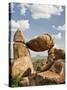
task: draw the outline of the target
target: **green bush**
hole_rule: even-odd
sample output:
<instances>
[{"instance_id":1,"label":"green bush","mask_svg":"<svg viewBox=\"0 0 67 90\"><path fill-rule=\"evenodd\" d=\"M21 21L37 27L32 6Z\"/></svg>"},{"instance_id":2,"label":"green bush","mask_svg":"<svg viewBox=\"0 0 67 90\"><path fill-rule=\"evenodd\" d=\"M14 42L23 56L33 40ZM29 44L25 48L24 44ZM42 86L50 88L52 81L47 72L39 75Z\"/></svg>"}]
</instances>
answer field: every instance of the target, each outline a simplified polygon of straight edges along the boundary
<instances>
[{"instance_id":1,"label":"green bush","mask_svg":"<svg viewBox=\"0 0 67 90\"><path fill-rule=\"evenodd\" d=\"M11 87L19 87L19 83L21 79L18 74L17 76L13 77L11 77Z\"/></svg>"}]
</instances>

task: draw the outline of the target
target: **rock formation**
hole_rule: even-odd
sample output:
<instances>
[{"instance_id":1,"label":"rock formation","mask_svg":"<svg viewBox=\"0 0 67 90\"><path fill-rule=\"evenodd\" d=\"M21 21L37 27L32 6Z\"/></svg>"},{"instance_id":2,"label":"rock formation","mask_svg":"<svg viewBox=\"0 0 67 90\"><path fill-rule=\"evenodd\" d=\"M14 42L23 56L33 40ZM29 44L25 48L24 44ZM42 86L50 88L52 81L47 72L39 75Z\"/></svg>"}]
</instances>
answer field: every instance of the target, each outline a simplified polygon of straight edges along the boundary
<instances>
[{"instance_id":1,"label":"rock formation","mask_svg":"<svg viewBox=\"0 0 67 90\"><path fill-rule=\"evenodd\" d=\"M15 60L23 56L25 56L29 55L29 52L26 45L25 46L25 41L23 36L23 32L22 34L19 30L17 31L16 32L14 36L14 44L13 45L14 57Z\"/></svg>"},{"instance_id":2,"label":"rock formation","mask_svg":"<svg viewBox=\"0 0 67 90\"><path fill-rule=\"evenodd\" d=\"M54 43L52 37L48 34L43 34L39 36L34 38L26 43L28 47L29 48L34 51L40 52L38 51L44 51L49 49L53 47L54 45Z\"/></svg>"},{"instance_id":3,"label":"rock formation","mask_svg":"<svg viewBox=\"0 0 67 90\"><path fill-rule=\"evenodd\" d=\"M65 60L65 53L63 49L52 48L48 50L48 62L51 62L49 63L53 62L58 59L62 59Z\"/></svg>"},{"instance_id":4,"label":"rock formation","mask_svg":"<svg viewBox=\"0 0 67 90\"><path fill-rule=\"evenodd\" d=\"M35 86L39 85L43 85L54 84L58 84L62 83L60 84L64 83L64 77L63 77L60 75L54 72L50 71L47 71L43 72L32 74L30 76L22 78L24 79L20 81L20 86L34 86L37 85Z\"/></svg>"},{"instance_id":5,"label":"rock formation","mask_svg":"<svg viewBox=\"0 0 67 90\"><path fill-rule=\"evenodd\" d=\"M12 67L12 75L13 77L18 75L21 76L24 74L24 75L28 75L34 72L33 66L32 63L30 54L28 48L27 49L22 33L21 35L21 31L18 30L15 34L14 39L14 46L13 44L14 48L13 46L14 52L14 61ZM28 70L28 71L27 72L27 70Z\"/></svg>"},{"instance_id":6,"label":"rock formation","mask_svg":"<svg viewBox=\"0 0 67 90\"><path fill-rule=\"evenodd\" d=\"M22 80L20 81L19 85L22 86L29 86L40 85L53 84L57 84L64 83L65 81L65 54L64 50L55 48L53 48L54 44L52 37L48 34L43 34L35 38L34 38L26 43L25 42L23 35L23 32L21 35L21 31L18 30L15 34L14 37L14 42L13 46L14 52L14 59L12 65L12 74L11 72L12 77L14 77L19 75L19 78L20 76ZM43 65L38 67L37 70L38 71L40 72L36 72L34 71L31 59L31 56L29 51L28 48L34 51L38 52L48 50L48 54L47 61L43 63Z\"/></svg>"},{"instance_id":7,"label":"rock formation","mask_svg":"<svg viewBox=\"0 0 67 90\"><path fill-rule=\"evenodd\" d=\"M63 62L65 61L65 53L63 49L51 48L52 49L48 50L48 57L46 63L43 63L45 64L39 67L38 68L37 70L41 72L45 71L50 69L53 64L57 62L54 62L58 60L58 59L62 60L60 62L64 61Z\"/></svg>"},{"instance_id":8,"label":"rock formation","mask_svg":"<svg viewBox=\"0 0 67 90\"><path fill-rule=\"evenodd\" d=\"M19 58L15 60L14 60L12 68L12 74L13 78L15 76L21 76L19 77L23 76L27 76L34 72L33 66L31 60L32 59L28 56L24 56Z\"/></svg>"},{"instance_id":9,"label":"rock formation","mask_svg":"<svg viewBox=\"0 0 67 90\"><path fill-rule=\"evenodd\" d=\"M62 74L63 73L64 75L65 69L64 65L65 67L65 62L64 64L63 59L58 59L58 60L54 62L55 63L51 66L50 70L59 74Z\"/></svg>"}]
</instances>

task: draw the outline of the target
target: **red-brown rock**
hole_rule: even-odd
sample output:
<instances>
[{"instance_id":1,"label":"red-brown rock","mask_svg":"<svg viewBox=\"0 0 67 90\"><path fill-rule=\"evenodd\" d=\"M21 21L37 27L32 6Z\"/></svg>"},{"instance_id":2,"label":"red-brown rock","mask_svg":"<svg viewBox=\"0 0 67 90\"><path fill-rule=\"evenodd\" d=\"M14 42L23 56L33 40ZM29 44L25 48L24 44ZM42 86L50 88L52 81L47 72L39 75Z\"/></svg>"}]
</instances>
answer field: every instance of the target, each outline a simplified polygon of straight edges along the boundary
<instances>
[{"instance_id":1,"label":"red-brown rock","mask_svg":"<svg viewBox=\"0 0 67 90\"><path fill-rule=\"evenodd\" d=\"M34 38L26 43L28 47L29 48L34 51L40 52L38 51L44 51L49 49L53 47L54 45L54 43L52 37L48 34L43 34L39 36Z\"/></svg>"}]
</instances>

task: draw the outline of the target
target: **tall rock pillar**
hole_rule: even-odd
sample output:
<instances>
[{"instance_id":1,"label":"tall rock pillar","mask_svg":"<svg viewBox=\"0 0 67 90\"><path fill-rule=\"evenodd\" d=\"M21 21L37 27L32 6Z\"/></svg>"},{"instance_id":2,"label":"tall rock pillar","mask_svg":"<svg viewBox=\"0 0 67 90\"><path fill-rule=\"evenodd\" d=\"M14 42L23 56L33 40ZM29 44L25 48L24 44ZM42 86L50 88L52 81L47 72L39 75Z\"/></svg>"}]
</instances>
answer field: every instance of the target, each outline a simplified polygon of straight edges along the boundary
<instances>
[{"instance_id":1,"label":"tall rock pillar","mask_svg":"<svg viewBox=\"0 0 67 90\"><path fill-rule=\"evenodd\" d=\"M13 77L18 75L23 76L29 75L34 72L34 71L31 58L30 53L25 43L24 36L23 38L23 33L20 32L22 31L17 30L14 36L14 41L13 48L14 56L14 60L12 68L12 75Z\"/></svg>"}]
</instances>

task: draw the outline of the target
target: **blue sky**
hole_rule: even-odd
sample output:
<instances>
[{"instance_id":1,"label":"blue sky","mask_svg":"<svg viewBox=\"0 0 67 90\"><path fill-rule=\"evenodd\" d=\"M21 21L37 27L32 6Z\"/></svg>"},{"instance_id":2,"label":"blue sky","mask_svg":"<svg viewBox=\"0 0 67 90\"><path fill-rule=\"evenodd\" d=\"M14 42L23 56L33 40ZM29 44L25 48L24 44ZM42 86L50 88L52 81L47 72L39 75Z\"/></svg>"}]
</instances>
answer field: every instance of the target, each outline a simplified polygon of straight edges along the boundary
<instances>
[{"instance_id":1,"label":"blue sky","mask_svg":"<svg viewBox=\"0 0 67 90\"><path fill-rule=\"evenodd\" d=\"M48 5L36 4L29 4L25 3L27 4L15 3L11 3L11 21L9 22L13 23L11 25L11 31L12 35L11 33L12 40L11 40L13 43L13 38L14 34L18 28L22 31L24 32L24 36L26 40L27 41L38 35L42 34L43 33L49 33L54 39L55 43L55 47L60 48L66 49L65 48L65 6ZM33 56L38 55L47 55L47 51L45 52L39 52L39 53L31 51L31 55Z\"/></svg>"}]
</instances>

